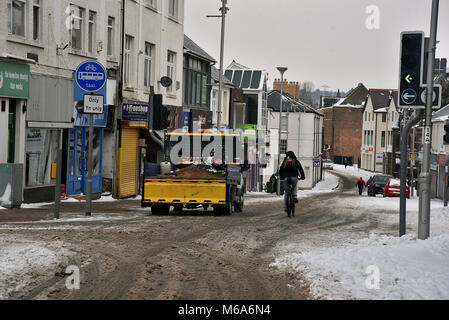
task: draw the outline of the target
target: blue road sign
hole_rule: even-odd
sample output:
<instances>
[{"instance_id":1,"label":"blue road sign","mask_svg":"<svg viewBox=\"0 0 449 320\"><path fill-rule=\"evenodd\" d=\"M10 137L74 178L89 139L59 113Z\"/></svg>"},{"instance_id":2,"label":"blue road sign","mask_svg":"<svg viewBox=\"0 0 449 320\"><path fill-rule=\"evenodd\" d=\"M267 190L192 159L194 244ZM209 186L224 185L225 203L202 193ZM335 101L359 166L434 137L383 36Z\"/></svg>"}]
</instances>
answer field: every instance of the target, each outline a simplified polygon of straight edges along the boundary
<instances>
[{"instance_id":1,"label":"blue road sign","mask_svg":"<svg viewBox=\"0 0 449 320\"><path fill-rule=\"evenodd\" d=\"M105 68L99 63L95 61L87 61L80 64L76 70L75 75L75 80L78 86L83 90L89 92L97 92L103 88L107 80Z\"/></svg>"},{"instance_id":2,"label":"blue road sign","mask_svg":"<svg viewBox=\"0 0 449 320\"><path fill-rule=\"evenodd\" d=\"M402 94L401 99L404 103L409 105L413 104L416 100L417 98L417 94L415 90L411 89L406 89Z\"/></svg>"}]
</instances>

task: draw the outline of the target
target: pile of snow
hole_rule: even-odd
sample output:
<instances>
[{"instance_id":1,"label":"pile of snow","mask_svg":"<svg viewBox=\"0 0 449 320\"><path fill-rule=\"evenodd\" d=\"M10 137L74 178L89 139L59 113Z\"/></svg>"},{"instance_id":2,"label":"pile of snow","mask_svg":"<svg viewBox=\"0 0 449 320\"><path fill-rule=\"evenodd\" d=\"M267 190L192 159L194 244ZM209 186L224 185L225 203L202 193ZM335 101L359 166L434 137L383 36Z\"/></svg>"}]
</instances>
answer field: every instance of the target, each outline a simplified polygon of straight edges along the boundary
<instances>
[{"instance_id":1,"label":"pile of snow","mask_svg":"<svg viewBox=\"0 0 449 320\"><path fill-rule=\"evenodd\" d=\"M0 198L0 209L2 205L7 206L11 204L11 185L8 183L3 194Z\"/></svg>"},{"instance_id":2,"label":"pile of snow","mask_svg":"<svg viewBox=\"0 0 449 320\"><path fill-rule=\"evenodd\" d=\"M13 293L23 291L28 291L46 279L50 279L54 277L55 273L61 271L68 263L68 259L69 251L62 248L62 242L55 242L51 245L47 245L42 242L20 241L14 241L4 238L0 238L0 299L6 299Z\"/></svg>"},{"instance_id":3,"label":"pile of snow","mask_svg":"<svg viewBox=\"0 0 449 320\"><path fill-rule=\"evenodd\" d=\"M362 177L365 181L369 179L372 176L380 173L374 173L363 169L359 169L357 165L344 167L344 165L334 164L334 170L343 172L347 174L351 175L357 178Z\"/></svg>"},{"instance_id":4,"label":"pile of snow","mask_svg":"<svg viewBox=\"0 0 449 320\"><path fill-rule=\"evenodd\" d=\"M298 197L300 198L320 194L332 192L338 187L339 183L339 178L331 173L326 173L324 179L316 184L316 186L311 190L298 190ZM256 203L269 202L283 200L283 196L278 196L274 193L275 194L270 194L263 192L248 192L244 202L247 204L252 203ZM301 184L301 181L298 181L299 185Z\"/></svg>"},{"instance_id":5,"label":"pile of snow","mask_svg":"<svg viewBox=\"0 0 449 320\"><path fill-rule=\"evenodd\" d=\"M323 180L317 183L315 187L311 190L300 190L298 194L300 196L298 197L313 195L326 193L333 192L339 185L339 178L335 175L331 173L327 172L326 172Z\"/></svg>"},{"instance_id":6,"label":"pile of snow","mask_svg":"<svg viewBox=\"0 0 449 320\"><path fill-rule=\"evenodd\" d=\"M411 234L400 238L394 237L373 235L356 243L338 247L316 249L306 252L293 252L287 253L276 260L272 266L282 269L293 270L304 275L311 285L311 294L317 298L332 299L449 299L449 234L443 234L424 241L415 239ZM375 270L379 270L378 287L376 289Z\"/></svg>"}]
</instances>

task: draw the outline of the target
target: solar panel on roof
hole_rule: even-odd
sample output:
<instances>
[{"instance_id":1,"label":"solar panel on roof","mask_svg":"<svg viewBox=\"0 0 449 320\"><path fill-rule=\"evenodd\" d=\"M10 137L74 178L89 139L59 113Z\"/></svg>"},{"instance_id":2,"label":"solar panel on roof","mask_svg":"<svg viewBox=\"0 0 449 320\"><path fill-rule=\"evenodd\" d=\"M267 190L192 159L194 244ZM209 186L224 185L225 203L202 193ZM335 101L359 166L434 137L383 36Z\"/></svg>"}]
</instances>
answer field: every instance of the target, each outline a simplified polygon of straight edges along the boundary
<instances>
[{"instance_id":1,"label":"solar panel on roof","mask_svg":"<svg viewBox=\"0 0 449 320\"><path fill-rule=\"evenodd\" d=\"M226 78L228 79L232 79L232 76L233 70L226 70L225 73Z\"/></svg>"},{"instance_id":2,"label":"solar panel on roof","mask_svg":"<svg viewBox=\"0 0 449 320\"><path fill-rule=\"evenodd\" d=\"M254 71L253 74L251 82L251 89L258 89L260 87L260 83L262 72L260 71Z\"/></svg>"},{"instance_id":3,"label":"solar panel on roof","mask_svg":"<svg viewBox=\"0 0 449 320\"><path fill-rule=\"evenodd\" d=\"M234 75L232 81L235 86L240 87L241 82L242 78L242 70L235 70Z\"/></svg>"},{"instance_id":4,"label":"solar panel on roof","mask_svg":"<svg viewBox=\"0 0 449 320\"><path fill-rule=\"evenodd\" d=\"M252 71L250 70L245 70L243 74L242 82L241 87L242 89L246 89L250 87L250 83L252 74Z\"/></svg>"}]
</instances>

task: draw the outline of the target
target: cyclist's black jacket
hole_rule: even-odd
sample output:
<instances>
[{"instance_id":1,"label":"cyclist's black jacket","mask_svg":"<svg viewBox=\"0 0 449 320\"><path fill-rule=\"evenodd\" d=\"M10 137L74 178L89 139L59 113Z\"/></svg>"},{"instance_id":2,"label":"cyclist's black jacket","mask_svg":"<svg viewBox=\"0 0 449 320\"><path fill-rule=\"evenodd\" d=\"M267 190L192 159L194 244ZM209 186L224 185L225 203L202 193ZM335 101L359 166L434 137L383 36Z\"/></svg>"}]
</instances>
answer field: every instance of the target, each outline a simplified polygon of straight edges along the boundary
<instances>
[{"instance_id":1,"label":"cyclist's black jacket","mask_svg":"<svg viewBox=\"0 0 449 320\"><path fill-rule=\"evenodd\" d=\"M287 157L286 157L283 162L281 166L280 173L280 179L282 180L286 177L295 177L299 178L303 180L305 179L305 176L304 171L300 162L295 158L294 159L293 158L295 166L291 167L286 166Z\"/></svg>"}]
</instances>

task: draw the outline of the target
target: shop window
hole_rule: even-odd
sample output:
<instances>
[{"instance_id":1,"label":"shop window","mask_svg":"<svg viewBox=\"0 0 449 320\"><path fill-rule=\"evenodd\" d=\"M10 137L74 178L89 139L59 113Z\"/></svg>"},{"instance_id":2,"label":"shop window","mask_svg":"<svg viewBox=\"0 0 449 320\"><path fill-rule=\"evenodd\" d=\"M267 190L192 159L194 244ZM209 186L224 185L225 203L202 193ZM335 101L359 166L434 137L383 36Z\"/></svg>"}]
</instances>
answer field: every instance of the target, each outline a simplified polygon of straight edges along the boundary
<instances>
[{"instance_id":1,"label":"shop window","mask_svg":"<svg viewBox=\"0 0 449 320\"><path fill-rule=\"evenodd\" d=\"M28 128L26 131L26 143L25 147L26 157L26 186L30 186L47 185L55 182L55 180L51 178L51 165L56 162L59 134L58 130L40 129Z\"/></svg>"}]
</instances>

